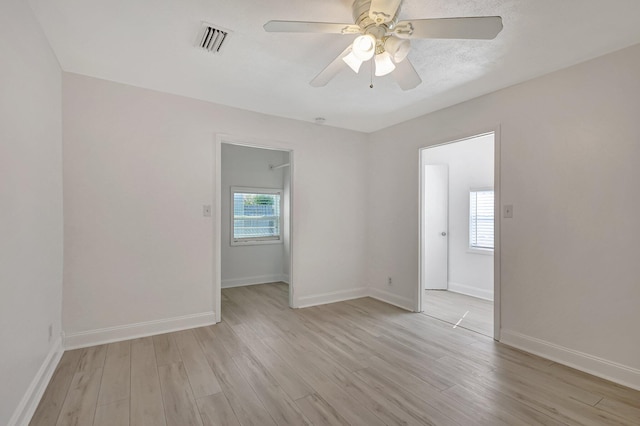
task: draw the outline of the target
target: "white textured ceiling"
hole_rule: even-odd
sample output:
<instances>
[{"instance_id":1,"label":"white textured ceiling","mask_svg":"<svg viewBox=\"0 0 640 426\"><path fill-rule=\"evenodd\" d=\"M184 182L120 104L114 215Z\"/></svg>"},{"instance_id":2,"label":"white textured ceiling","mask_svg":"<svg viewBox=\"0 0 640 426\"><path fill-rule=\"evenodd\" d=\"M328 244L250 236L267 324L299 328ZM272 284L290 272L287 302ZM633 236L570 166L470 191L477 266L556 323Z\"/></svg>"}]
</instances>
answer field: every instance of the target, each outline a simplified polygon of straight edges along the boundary
<instances>
[{"instance_id":1,"label":"white textured ceiling","mask_svg":"<svg viewBox=\"0 0 640 426\"><path fill-rule=\"evenodd\" d=\"M374 89L369 88L370 73L366 63L358 76L347 68L324 88L313 88L307 83L350 43L355 36L324 34L296 34L266 33L261 26L271 19L320 21L352 23L350 0L29 0L64 70L137 86L209 101L258 112L307 121L324 116L327 125L367 132L371 132L529 79L640 42L640 1L636 0L405 0L399 19L494 15L503 16L504 29L494 41L414 40L409 57L424 82L415 89L403 92L389 76L374 79ZM225 43L222 54L216 56L194 47L202 20L232 31Z\"/></svg>"}]
</instances>

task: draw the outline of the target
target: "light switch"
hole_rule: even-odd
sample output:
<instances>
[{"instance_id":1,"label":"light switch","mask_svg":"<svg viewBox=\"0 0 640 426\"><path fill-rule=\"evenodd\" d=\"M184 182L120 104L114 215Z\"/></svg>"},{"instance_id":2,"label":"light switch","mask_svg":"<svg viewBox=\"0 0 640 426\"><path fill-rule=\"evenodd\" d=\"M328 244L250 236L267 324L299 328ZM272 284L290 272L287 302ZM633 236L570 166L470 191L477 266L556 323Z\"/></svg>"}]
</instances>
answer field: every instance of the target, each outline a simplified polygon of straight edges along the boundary
<instances>
[{"instance_id":1,"label":"light switch","mask_svg":"<svg viewBox=\"0 0 640 426\"><path fill-rule=\"evenodd\" d=\"M513 218L513 205L504 205L503 208L503 217L506 218Z\"/></svg>"},{"instance_id":2,"label":"light switch","mask_svg":"<svg viewBox=\"0 0 640 426\"><path fill-rule=\"evenodd\" d=\"M206 217L211 217L211 205L203 205L203 216Z\"/></svg>"}]
</instances>

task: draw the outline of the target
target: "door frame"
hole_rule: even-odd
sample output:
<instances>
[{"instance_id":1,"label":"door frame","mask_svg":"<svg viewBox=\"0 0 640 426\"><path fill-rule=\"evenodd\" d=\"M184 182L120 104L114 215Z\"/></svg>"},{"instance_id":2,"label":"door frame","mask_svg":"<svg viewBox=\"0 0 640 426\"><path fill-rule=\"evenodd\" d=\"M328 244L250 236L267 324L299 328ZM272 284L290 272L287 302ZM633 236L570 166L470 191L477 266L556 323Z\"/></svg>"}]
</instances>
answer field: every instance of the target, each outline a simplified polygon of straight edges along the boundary
<instances>
[{"instance_id":1,"label":"door frame","mask_svg":"<svg viewBox=\"0 0 640 426\"><path fill-rule=\"evenodd\" d=\"M493 340L500 341L501 319L501 198L501 183L500 174L501 166L500 162L501 156L501 130L500 125L490 128L486 128L476 132L466 133L460 136L437 141L422 147L418 149L419 177L419 244L418 250L419 256L419 274L415 312L422 312L424 291L423 274L423 262L422 258L424 251L422 234L423 230L424 176L423 151L428 149L463 141L488 134L494 133L494 257L494 327Z\"/></svg>"},{"instance_id":2,"label":"door frame","mask_svg":"<svg viewBox=\"0 0 640 426\"><path fill-rule=\"evenodd\" d=\"M223 240L222 233L222 144L226 144L254 148L284 151L289 153L289 244L289 308L297 308L294 293L294 240L293 236L294 222L294 149L285 142L266 140L261 140L224 134L215 134L214 151L213 195L214 204L213 227L213 252L214 256L213 269L213 303L216 323L221 322L221 301L222 263L221 256Z\"/></svg>"}]
</instances>

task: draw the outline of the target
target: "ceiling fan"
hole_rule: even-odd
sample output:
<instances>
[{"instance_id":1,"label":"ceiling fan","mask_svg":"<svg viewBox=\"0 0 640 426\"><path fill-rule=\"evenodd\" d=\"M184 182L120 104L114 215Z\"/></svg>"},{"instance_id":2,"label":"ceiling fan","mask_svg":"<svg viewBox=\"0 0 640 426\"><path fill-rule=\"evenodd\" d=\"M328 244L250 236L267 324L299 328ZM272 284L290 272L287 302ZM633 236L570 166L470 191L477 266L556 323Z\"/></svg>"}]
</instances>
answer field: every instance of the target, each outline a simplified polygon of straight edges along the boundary
<instances>
[{"instance_id":1,"label":"ceiling fan","mask_svg":"<svg viewBox=\"0 0 640 426\"><path fill-rule=\"evenodd\" d=\"M363 62L374 59L376 76L383 76L391 73L400 87L404 90L412 89L419 85L422 81L407 57L410 50L410 40L419 38L448 39L494 39L503 28L501 16L467 17L398 21L399 12L403 0L355 0L352 7L355 24L273 20L266 23L263 28L268 32L330 33L348 35L358 35L348 47L309 83L315 87L324 86L347 65L357 74Z\"/></svg>"}]
</instances>

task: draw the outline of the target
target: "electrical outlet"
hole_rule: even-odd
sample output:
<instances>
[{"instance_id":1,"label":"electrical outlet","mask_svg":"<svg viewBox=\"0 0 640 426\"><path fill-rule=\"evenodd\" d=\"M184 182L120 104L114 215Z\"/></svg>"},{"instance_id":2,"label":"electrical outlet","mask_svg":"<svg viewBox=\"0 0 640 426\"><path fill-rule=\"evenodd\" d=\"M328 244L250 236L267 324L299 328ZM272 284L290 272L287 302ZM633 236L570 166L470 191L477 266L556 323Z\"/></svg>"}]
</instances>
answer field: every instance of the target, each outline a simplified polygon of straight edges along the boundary
<instances>
[{"instance_id":1,"label":"electrical outlet","mask_svg":"<svg viewBox=\"0 0 640 426\"><path fill-rule=\"evenodd\" d=\"M48 328L48 341L51 342L53 334L52 324L50 324Z\"/></svg>"},{"instance_id":2,"label":"electrical outlet","mask_svg":"<svg viewBox=\"0 0 640 426\"><path fill-rule=\"evenodd\" d=\"M392 277L388 277L387 281L387 285L389 286L393 286L393 284Z\"/></svg>"}]
</instances>

